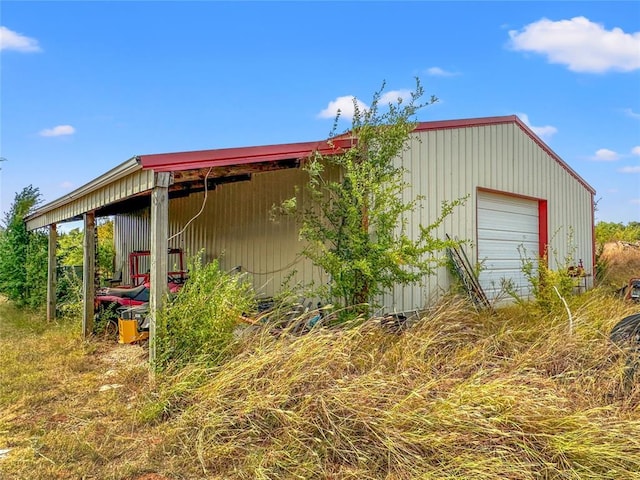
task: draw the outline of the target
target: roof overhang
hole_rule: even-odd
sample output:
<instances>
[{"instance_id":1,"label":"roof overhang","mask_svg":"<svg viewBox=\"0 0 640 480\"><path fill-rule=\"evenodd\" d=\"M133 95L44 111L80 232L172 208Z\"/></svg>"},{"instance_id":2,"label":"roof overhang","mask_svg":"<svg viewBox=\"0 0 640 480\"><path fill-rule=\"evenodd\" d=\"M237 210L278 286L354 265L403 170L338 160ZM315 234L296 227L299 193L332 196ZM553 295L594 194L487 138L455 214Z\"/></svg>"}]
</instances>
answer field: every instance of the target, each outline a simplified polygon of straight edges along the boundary
<instances>
[{"instance_id":1,"label":"roof overhang","mask_svg":"<svg viewBox=\"0 0 640 480\"><path fill-rule=\"evenodd\" d=\"M145 204L146 199L155 185L156 173L171 172L173 176L170 190L177 195L204 190L204 181L216 180L217 184L226 183L223 179L235 180L255 173L288 168L297 168L302 160L308 158L316 152L325 155L335 155L352 146L353 140L349 138L309 142L171 153L144 155L134 157L70 193L40 207L26 218L27 229L32 230L56 223L79 219L82 214L93 211L100 215L107 215Z\"/></svg>"},{"instance_id":2,"label":"roof overhang","mask_svg":"<svg viewBox=\"0 0 640 480\"><path fill-rule=\"evenodd\" d=\"M325 155L334 155L348 148L353 144L353 140L349 138L342 138L331 141L326 140L322 141L273 145L196 151L160 154L142 155L137 157L143 169L151 169L157 172L179 171L215 167L223 167L306 158L316 152Z\"/></svg>"},{"instance_id":3,"label":"roof overhang","mask_svg":"<svg viewBox=\"0 0 640 480\"><path fill-rule=\"evenodd\" d=\"M32 230L53 224L77 219L84 213L98 209L106 204L113 203L138 194L153 187L155 181L153 172L143 170L136 158L131 158L81 187L57 199L42 206L26 217L25 221L28 229Z\"/></svg>"},{"instance_id":4,"label":"roof overhang","mask_svg":"<svg viewBox=\"0 0 640 480\"><path fill-rule=\"evenodd\" d=\"M76 219L90 211L106 214L117 213L119 208L126 208L144 203L139 197L148 196L155 185L156 173L173 172L172 187L176 194L204 189L204 182L214 178L240 177L258 172L297 167L301 161L317 153L327 156L341 153L354 145L355 140L348 132L329 140L295 143L157 154L141 155L132 158L76 190L41 207L26 218L27 228L31 230L52 224ZM596 191L515 115L507 116L424 122L417 123L414 132L458 128L465 128L504 124L515 124L593 195Z\"/></svg>"}]
</instances>

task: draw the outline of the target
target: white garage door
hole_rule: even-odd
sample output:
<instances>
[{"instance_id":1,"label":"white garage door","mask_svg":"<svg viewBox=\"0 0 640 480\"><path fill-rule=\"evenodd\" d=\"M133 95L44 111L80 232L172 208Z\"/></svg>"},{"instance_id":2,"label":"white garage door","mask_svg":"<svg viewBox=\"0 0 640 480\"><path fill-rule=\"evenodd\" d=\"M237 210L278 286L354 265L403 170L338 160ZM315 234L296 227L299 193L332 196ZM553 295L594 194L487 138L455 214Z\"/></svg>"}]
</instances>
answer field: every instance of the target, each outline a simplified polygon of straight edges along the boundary
<instances>
[{"instance_id":1,"label":"white garage door","mask_svg":"<svg viewBox=\"0 0 640 480\"><path fill-rule=\"evenodd\" d=\"M480 277L480 282L490 300L506 298L503 285L507 280L520 296L526 298L530 293L530 284L522 272L522 255L533 260L536 268L539 251L539 216L538 201L485 192L478 192L478 235L477 244L479 261L483 262Z\"/></svg>"}]
</instances>

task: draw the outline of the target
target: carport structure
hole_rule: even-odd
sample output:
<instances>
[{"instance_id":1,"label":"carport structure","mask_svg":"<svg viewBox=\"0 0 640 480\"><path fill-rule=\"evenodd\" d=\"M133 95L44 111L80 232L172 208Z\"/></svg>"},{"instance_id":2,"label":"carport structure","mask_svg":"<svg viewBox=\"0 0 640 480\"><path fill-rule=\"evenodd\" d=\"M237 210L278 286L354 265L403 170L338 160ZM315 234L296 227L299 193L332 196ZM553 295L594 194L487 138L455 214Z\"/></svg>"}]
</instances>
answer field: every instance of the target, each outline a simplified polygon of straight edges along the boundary
<instances>
[{"instance_id":1,"label":"carport structure","mask_svg":"<svg viewBox=\"0 0 640 480\"><path fill-rule=\"evenodd\" d=\"M83 299L83 335L89 337L93 330L95 286L96 218L126 213L146 207L150 208L150 335L149 361L155 364L156 313L160 308L167 289L168 262L166 253L168 249L169 201L172 197L183 197L238 178L247 179L257 173L296 168L315 152L325 155L335 154L350 146L352 139L342 137L329 141L325 140L312 142L144 155L135 156L76 190L39 208L26 218L27 229L49 228L47 306L47 319L54 320L56 307L56 252L58 224L70 221L84 220Z\"/></svg>"}]
</instances>

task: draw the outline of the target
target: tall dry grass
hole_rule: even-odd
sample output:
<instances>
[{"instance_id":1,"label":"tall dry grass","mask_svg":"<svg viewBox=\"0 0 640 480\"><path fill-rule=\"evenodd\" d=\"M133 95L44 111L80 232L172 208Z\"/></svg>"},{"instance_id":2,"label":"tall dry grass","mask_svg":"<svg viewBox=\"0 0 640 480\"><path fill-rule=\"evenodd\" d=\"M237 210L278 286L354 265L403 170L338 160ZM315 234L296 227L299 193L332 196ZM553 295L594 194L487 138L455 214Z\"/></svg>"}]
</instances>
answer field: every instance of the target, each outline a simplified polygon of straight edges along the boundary
<instances>
[{"instance_id":1,"label":"tall dry grass","mask_svg":"<svg viewBox=\"0 0 640 480\"><path fill-rule=\"evenodd\" d=\"M618 289L627 284L630 278L635 277L640 277L640 247L618 242L612 242L604 245L601 257L606 267L604 272L602 272L602 284L611 288Z\"/></svg>"},{"instance_id":2,"label":"tall dry grass","mask_svg":"<svg viewBox=\"0 0 640 480\"><path fill-rule=\"evenodd\" d=\"M638 309L598 290L568 299L574 320L571 332L564 307L546 314L523 305L500 309L496 315L479 314L460 299L449 298L424 314L419 322L400 333L393 333L373 320L353 328L313 329L306 335L276 334L268 328L246 331L236 348L237 354L215 369L195 363L149 380L140 347L117 346L101 341L81 342L77 326L44 324L35 318L25 322L15 311L7 321L6 306L0 304L0 360L5 368L0 379L0 447L13 449L0 463L0 478L17 479L297 479L640 479L640 380L628 377L627 353L608 341L608 333L618 320Z\"/></svg>"},{"instance_id":3,"label":"tall dry grass","mask_svg":"<svg viewBox=\"0 0 640 480\"><path fill-rule=\"evenodd\" d=\"M458 300L449 300L427 314L416 326L400 335L390 333L372 321L353 329L315 331L300 337L277 338L264 331L246 341L242 353L220 368L210 372L197 388L185 389L182 406L163 417L167 436L158 449L179 460L168 470L175 476L188 471L187 478L356 478L360 479L449 478L558 478L593 479L640 478L640 389L637 383L628 388L624 383L625 355L608 341L607 334L616 319L629 311L629 307L598 292L592 292L575 301L575 330L570 334L564 315L536 317L521 308L502 309L495 317L479 315ZM173 387L180 382L180 375L167 381Z\"/></svg>"}]
</instances>

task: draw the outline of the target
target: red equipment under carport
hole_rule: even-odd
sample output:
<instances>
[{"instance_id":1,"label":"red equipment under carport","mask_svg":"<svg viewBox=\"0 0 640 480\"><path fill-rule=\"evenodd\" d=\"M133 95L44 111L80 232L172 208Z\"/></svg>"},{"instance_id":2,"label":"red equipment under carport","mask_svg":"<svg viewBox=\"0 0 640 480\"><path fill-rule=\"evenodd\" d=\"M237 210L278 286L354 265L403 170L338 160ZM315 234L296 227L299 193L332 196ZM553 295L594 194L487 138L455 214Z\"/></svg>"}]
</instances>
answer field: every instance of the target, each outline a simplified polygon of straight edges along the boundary
<instances>
[{"instance_id":1,"label":"red equipment under carport","mask_svg":"<svg viewBox=\"0 0 640 480\"><path fill-rule=\"evenodd\" d=\"M141 265L141 259L151 256L149 250L140 250L129 253L129 260L130 282L131 286L137 286L149 282L149 272L141 273L140 269ZM184 283L187 273L184 268L184 257L183 250L179 248L169 248L168 253L170 262L168 264L176 266L180 269L178 270L168 272L169 281L170 283L174 280L179 280L174 283ZM177 263L170 260L176 256Z\"/></svg>"},{"instance_id":2,"label":"red equipment under carport","mask_svg":"<svg viewBox=\"0 0 640 480\"><path fill-rule=\"evenodd\" d=\"M94 308L96 320L96 324L103 323L105 335L110 336L116 335L119 330L120 313L124 307L143 307L149 302L150 286L149 273L139 273L142 265L141 259L150 255L148 250L131 252L129 256L131 285L112 288L105 287L98 290L94 303ZM187 278L187 273L184 269L183 249L173 248L168 250L169 257L178 255L176 261L169 265L175 265L180 269L168 272L167 286L170 293L175 293L180 290ZM139 309L133 309L132 312L139 312Z\"/></svg>"}]
</instances>

